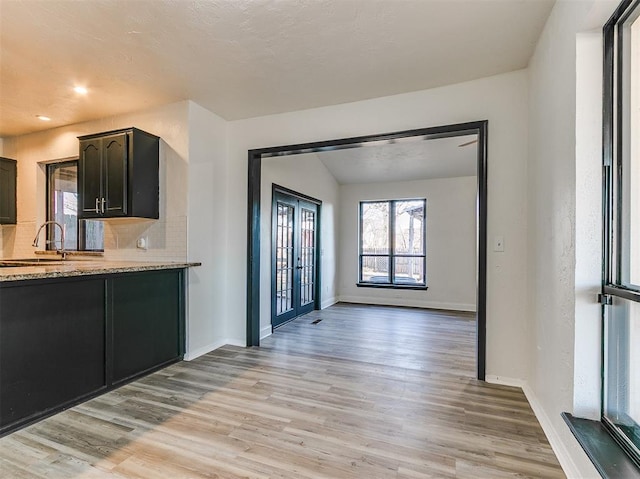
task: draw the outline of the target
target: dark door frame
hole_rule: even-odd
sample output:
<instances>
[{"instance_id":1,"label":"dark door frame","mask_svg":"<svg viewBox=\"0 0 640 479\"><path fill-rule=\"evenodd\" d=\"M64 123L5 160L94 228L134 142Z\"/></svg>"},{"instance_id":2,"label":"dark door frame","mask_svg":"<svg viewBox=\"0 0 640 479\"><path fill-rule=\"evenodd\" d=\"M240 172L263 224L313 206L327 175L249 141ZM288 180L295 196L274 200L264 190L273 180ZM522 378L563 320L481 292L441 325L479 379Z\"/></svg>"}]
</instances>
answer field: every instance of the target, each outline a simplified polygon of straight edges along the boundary
<instances>
[{"instance_id":1,"label":"dark door frame","mask_svg":"<svg viewBox=\"0 0 640 479\"><path fill-rule=\"evenodd\" d=\"M477 235L476 239L477 251L477 378L484 381L486 370L486 301L487 279L487 167L488 145L488 120L478 121L388 133L300 144L289 145L248 150L248 190L247 243L246 346L259 346L260 342L260 202L261 188L261 163L263 158L362 147L369 143L392 143L397 139L412 137L421 137L425 140L477 134Z\"/></svg>"}]
</instances>

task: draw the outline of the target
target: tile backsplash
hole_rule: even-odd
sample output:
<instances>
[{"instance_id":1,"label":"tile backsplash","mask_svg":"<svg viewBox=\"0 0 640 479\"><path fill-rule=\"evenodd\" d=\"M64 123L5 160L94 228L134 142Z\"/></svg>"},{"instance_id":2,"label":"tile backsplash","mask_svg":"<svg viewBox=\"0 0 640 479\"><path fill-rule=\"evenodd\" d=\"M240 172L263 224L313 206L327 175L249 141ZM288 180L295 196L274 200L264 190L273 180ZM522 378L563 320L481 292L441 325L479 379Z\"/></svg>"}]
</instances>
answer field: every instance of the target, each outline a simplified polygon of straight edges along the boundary
<instances>
[{"instance_id":1,"label":"tile backsplash","mask_svg":"<svg viewBox=\"0 0 640 479\"><path fill-rule=\"evenodd\" d=\"M187 257L187 216L176 216L157 220L137 219L115 220L104 221L104 258L108 260L164 261L185 261ZM32 257L36 249L31 245L38 225L34 222L21 222L15 225L0 225L0 257L8 258ZM147 238L147 250L136 248L137 240L142 237Z\"/></svg>"},{"instance_id":2,"label":"tile backsplash","mask_svg":"<svg viewBox=\"0 0 640 479\"><path fill-rule=\"evenodd\" d=\"M36 226L35 222L22 222L15 225L4 225L0 228L2 252L2 257L12 257L16 258L33 256L35 249L32 245L36 230Z\"/></svg>"},{"instance_id":3,"label":"tile backsplash","mask_svg":"<svg viewBox=\"0 0 640 479\"><path fill-rule=\"evenodd\" d=\"M187 257L187 216L177 216L158 220L129 219L105 221L105 236L104 240L105 259L114 260L159 261L185 261ZM136 248L137 240L142 237L147 239L147 250Z\"/></svg>"}]
</instances>

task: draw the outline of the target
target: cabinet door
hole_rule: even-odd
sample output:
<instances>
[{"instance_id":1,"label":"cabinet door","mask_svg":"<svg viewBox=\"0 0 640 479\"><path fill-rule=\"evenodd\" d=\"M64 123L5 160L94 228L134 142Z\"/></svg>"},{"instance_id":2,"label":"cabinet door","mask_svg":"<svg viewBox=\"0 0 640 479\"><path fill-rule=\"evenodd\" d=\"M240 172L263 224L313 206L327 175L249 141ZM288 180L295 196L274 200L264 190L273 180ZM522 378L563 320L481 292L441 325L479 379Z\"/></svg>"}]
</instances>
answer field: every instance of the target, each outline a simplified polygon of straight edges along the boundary
<instances>
[{"instance_id":1,"label":"cabinet door","mask_svg":"<svg viewBox=\"0 0 640 479\"><path fill-rule=\"evenodd\" d=\"M182 270L165 270L124 275L110 280L109 313L113 327L113 351L112 380L114 384L138 375L181 357L184 352L184 346L183 277Z\"/></svg>"},{"instance_id":2,"label":"cabinet door","mask_svg":"<svg viewBox=\"0 0 640 479\"><path fill-rule=\"evenodd\" d=\"M79 212L79 216L85 218L101 217L100 207L100 203L102 196L103 168L101 148L101 140L98 139L80 141L80 153L78 170Z\"/></svg>"},{"instance_id":3,"label":"cabinet door","mask_svg":"<svg viewBox=\"0 0 640 479\"><path fill-rule=\"evenodd\" d=\"M26 282L17 286L0 287L0 432L12 426L47 413L106 387L105 350L104 280L74 280L62 279L42 283Z\"/></svg>"},{"instance_id":4,"label":"cabinet door","mask_svg":"<svg viewBox=\"0 0 640 479\"><path fill-rule=\"evenodd\" d=\"M0 157L0 224L16 224L16 162L12 160L2 159Z\"/></svg>"},{"instance_id":5,"label":"cabinet door","mask_svg":"<svg viewBox=\"0 0 640 479\"><path fill-rule=\"evenodd\" d=\"M103 212L104 216L123 216L127 214L127 185L128 163L128 135L125 133L102 138L103 146L105 180L104 187L104 194L105 204Z\"/></svg>"}]
</instances>

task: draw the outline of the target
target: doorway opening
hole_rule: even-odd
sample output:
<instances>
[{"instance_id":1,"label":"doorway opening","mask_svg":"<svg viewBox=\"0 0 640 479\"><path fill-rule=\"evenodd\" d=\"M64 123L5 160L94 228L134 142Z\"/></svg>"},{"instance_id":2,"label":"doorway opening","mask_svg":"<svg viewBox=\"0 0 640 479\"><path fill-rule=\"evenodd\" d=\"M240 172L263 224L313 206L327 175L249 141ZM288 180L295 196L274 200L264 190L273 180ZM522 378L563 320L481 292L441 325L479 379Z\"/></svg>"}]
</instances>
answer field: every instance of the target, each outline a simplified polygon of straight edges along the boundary
<instances>
[{"instance_id":1,"label":"doorway opening","mask_svg":"<svg viewBox=\"0 0 640 479\"><path fill-rule=\"evenodd\" d=\"M315 309L320 309L319 266L319 225L321 202L302 194L274 184L272 190L272 224L271 311L271 325L273 329Z\"/></svg>"},{"instance_id":2,"label":"doorway opening","mask_svg":"<svg viewBox=\"0 0 640 479\"><path fill-rule=\"evenodd\" d=\"M476 191L476 232L475 236L476 252L476 307L477 317L476 350L476 377L481 380L485 380L486 356L486 297L487 231L487 179L488 121L473 122L357 137L310 143L281 146L251 150L248 153L248 230L247 243L248 251L247 274L247 309L246 346L258 346L260 342L260 317L261 239L260 235L261 221L261 195L262 159L274 157L305 154L392 144L407 141L441 139L475 135L476 140L470 142L475 150L477 186Z\"/></svg>"}]
</instances>

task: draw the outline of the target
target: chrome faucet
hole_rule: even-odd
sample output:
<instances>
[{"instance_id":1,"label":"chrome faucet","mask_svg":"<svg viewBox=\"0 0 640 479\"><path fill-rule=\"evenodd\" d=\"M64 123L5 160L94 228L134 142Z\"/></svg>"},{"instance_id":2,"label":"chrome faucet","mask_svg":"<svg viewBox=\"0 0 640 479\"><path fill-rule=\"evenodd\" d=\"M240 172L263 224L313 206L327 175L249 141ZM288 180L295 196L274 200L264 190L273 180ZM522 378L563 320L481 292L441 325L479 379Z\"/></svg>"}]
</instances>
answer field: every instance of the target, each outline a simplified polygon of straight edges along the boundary
<instances>
[{"instance_id":1,"label":"chrome faucet","mask_svg":"<svg viewBox=\"0 0 640 479\"><path fill-rule=\"evenodd\" d=\"M60 245L60 249L57 249L56 252L62 255L62 259L64 260L66 256L65 243L65 231L63 226L59 223L55 221L45 221L38 229L32 244L33 247L38 247L39 235L42 230L46 225L50 224L57 225L60 229L61 234ZM51 240L51 242L55 243L55 240Z\"/></svg>"}]
</instances>

